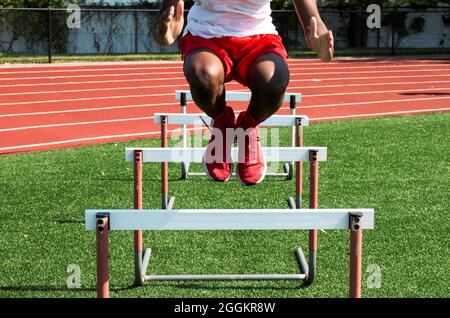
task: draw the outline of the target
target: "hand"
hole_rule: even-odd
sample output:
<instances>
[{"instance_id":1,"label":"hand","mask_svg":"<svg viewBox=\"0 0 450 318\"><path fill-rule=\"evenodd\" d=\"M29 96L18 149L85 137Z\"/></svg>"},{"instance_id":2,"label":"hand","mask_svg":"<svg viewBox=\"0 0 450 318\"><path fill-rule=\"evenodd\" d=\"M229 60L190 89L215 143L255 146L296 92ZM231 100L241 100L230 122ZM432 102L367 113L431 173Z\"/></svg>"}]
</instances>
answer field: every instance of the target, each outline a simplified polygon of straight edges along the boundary
<instances>
[{"instance_id":1,"label":"hand","mask_svg":"<svg viewBox=\"0 0 450 318\"><path fill-rule=\"evenodd\" d=\"M332 31L328 30L324 23L322 21L318 22L316 17L312 17L310 21L309 28L309 33L307 37L306 36L309 48L316 52L318 57L323 61L327 62L333 60L334 50L334 40L333 36Z\"/></svg>"},{"instance_id":2,"label":"hand","mask_svg":"<svg viewBox=\"0 0 450 318\"><path fill-rule=\"evenodd\" d=\"M158 44L165 45L169 45L173 44L178 36L181 32L183 28L184 24L184 1L180 0L178 3L176 9L173 5L168 8L158 16L155 24L153 27L153 37Z\"/></svg>"}]
</instances>

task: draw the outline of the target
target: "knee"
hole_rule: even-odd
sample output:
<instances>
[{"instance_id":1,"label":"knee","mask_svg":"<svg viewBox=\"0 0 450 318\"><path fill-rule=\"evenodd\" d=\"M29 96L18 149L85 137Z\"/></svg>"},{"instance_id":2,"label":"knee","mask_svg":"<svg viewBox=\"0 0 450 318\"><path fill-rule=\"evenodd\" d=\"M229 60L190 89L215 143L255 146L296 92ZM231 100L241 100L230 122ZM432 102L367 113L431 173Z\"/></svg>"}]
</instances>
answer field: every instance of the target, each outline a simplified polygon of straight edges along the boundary
<instances>
[{"instance_id":1,"label":"knee","mask_svg":"<svg viewBox=\"0 0 450 318\"><path fill-rule=\"evenodd\" d=\"M283 76L279 76L275 79L267 80L262 80L259 86L259 93L265 95L266 98L270 99L279 100L284 94L288 86L289 82L289 77L287 76L281 75Z\"/></svg>"},{"instance_id":2,"label":"knee","mask_svg":"<svg viewBox=\"0 0 450 318\"><path fill-rule=\"evenodd\" d=\"M284 94L288 86L289 82L289 72L287 68L276 69L268 71L259 72L258 70L254 70L250 80L252 93L256 96L258 96L261 103L267 104L278 105Z\"/></svg>"},{"instance_id":3,"label":"knee","mask_svg":"<svg viewBox=\"0 0 450 318\"><path fill-rule=\"evenodd\" d=\"M288 77L284 78L279 78L276 80L270 79L272 80L263 79L259 80L257 84L252 87L252 94L257 101L260 106L272 109L275 111L281 106L283 97L288 86L289 81Z\"/></svg>"},{"instance_id":4,"label":"knee","mask_svg":"<svg viewBox=\"0 0 450 318\"><path fill-rule=\"evenodd\" d=\"M191 63L190 65L186 65L184 70L185 76L190 86L192 93L198 98L200 103L214 103L215 99L222 94L221 90L222 91L224 83L224 72L221 68L216 65L212 65L201 63Z\"/></svg>"}]
</instances>

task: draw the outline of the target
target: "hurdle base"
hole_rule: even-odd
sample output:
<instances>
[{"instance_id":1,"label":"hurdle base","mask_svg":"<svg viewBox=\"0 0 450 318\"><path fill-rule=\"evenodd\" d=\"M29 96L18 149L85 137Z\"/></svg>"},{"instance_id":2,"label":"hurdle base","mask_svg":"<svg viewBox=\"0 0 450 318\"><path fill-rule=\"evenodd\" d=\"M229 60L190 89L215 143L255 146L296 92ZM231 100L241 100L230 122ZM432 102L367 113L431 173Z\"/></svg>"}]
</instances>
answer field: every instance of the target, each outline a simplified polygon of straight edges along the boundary
<instances>
[{"instance_id":1,"label":"hurdle base","mask_svg":"<svg viewBox=\"0 0 450 318\"><path fill-rule=\"evenodd\" d=\"M174 196L170 196L167 200L167 195L166 193L162 193L162 199L161 197L162 203L162 208L165 209L170 210L172 209L174 205L175 198Z\"/></svg>"},{"instance_id":2,"label":"hurdle base","mask_svg":"<svg viewBox=\"0 0 450 318\"><path fill-rule=\"evenodd\" d=\"M291 196L288 198L288 202L290 209L294 209L301 208L302 202L301 197L297 197L298 205L297 207L296 199L293 199L295 198Z\"/></svg>"},{"instance_id":3,"label":"hurdle base","mask_svg":"<svg viewBox=\"0 0 450 318\"><path fill-rule=\"evenodd\" d=\"M166 207L166 209L170 209L169 210L173 208L174 204L175 198L174 196L171 196L168 201Z\"/></svg>"},{"instance_id":4,"label":"hurdle base","mask_svg":"<svg viewBox=\"0 0 450 318\"><path fill-rule=\"evenodd\" d=\"M306 274L246 274L244 275L145 275L144 277L145 281L261 281L268 280L272 281L279 280L295 280L302 281L306 279Z\"/></svg>"},{"instance_id":5,"label":"hurdle base","mask_svg":"<svg viewBox=\"0 0 450 318\"><path fill-rule=\"evenodd\" d=\"M140 252L136 252L135 255L135 285L140 286L145 282L145 278L144 277L148 267L150 261L151 253L151 248L147 248L144 253Z\"/></svg>"},{"instance_id":6,"label":"hurdle base","mask_svg":"<svg viewBox=\"0 0 450 318\"><path fill-rule=\"evenodd\" d=\"M309 272L309 267L302 250L298 248L295 253L301 274L233 274L211 275L142 275L142 283L146 281L148 282L155 281L281 281L296 280L311 283ZM148 267L151 253L151 249L146 249L143 259L142 266L142 273L146 273L147 267Z\"/></svg>"},{"instance_id":7,"label":"hurdle base","mask_svg":"<svg viewBox=\"0 0 450 318\"><path fill-rule=\"evenodd\" d=\"M309 254L309 265L306 259L302 249L298 248L295 252L301 272L305 274L305 278L304 283L308 285L312 284L314 280L315 276L316 268L316 251L310 251Z\"/></svg>"}]
</instances>

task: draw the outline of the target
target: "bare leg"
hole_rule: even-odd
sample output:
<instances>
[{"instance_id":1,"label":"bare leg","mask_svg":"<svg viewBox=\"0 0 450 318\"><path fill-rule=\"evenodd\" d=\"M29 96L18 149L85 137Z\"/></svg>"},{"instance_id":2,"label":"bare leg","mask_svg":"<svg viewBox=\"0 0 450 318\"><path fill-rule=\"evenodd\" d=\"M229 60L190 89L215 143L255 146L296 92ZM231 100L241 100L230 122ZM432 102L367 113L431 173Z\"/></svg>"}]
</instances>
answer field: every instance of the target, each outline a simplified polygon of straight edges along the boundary
<instances>
[{"instance_id":1,"label":"bare leg","mask_svg":"<svg viewBox=\"0 0 450 318\"><path fill-rule=\"evenodd\" d=\"M269 53L259 57L251 67L247 79L248 85L252 93L252 97L249 106L248 110L250 114L256 121L261 122L265 120L277 111L281 107L286 89L288 85L290 76L287 64L280 56L274 53Z\"/></svg>"},{"instance_id":2,"label":"bare leg","mask_svg":"<svg viewBox=\"0 0 450 318\"><path fill-rule=\"evenodd\" d=\"M189 84L194 102L208 115L214 118L221 114L226 104L224 83L225 79L225 73L223 63L212 51L206 50L197 50L188 55L184 64L184 73Z\"/></svg>"}]
</instances>

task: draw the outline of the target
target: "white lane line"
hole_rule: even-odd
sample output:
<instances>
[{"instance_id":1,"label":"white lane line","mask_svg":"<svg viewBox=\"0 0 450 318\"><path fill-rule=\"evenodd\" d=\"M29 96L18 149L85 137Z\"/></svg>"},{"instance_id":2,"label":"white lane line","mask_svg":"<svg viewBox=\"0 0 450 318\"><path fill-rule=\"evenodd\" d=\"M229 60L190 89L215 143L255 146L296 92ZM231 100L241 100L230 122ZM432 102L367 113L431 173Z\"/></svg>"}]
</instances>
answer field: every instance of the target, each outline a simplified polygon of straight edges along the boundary
<instances>
[{"instance_id":1,"label":"white lane line","mask_svg":"<svg viewBox=\"0 0 450 318\"><path fill-rule=\"evenodd\" d=\"M132 121L149 120L154 118L152 115L147 117L121 118L117 119L80 122L63 123L59 124L53 124L33 126L16 127L14 128L0 129L0 133L3 132L18 131L23 130L36 129L49 128L71 126L82 125L86 125L101 124L115 122L123 122ZM397 100L369 101L364 101L348 103L330 104L298 107L298 109L320 108L337 107L342 107L356 105L379 104L391 103L400 102L405 102L429 100L435 100L450 99L450 95L449 97L424 98L408 99ZM289 109L289 107L283 107L279 109Z\"/></svg>"},{"instance_id":2,"label":"white lane line","mask_svg":"<svg viewBox=\"0 0 450 318\"><path fill-rule=\"evenodd\" d=\"M0 81L23 80L33 80L40 79L46 80L59 79L63 79L70 78L68 79L79 78L87 78L92 77L96 78L107 77L122 77L141 76L145 76L156 75L152 73L145 72L143 73L135 73L113 74L84 75L72 76L53 76L37 77L15 78L0 78ZM184 77L174 77L170 78L150 78L146 80L153 81L160 81L171 80L184 79ZM182 72L174 72L174 74L178 74L182 75ZM167 74L166 72L161 74Z\"/></svg>"},{"instance_id":3,"label":"white lane line","mask_svg":"<svg viewBox=\"0 0 450 318\"><path fill-rule=\"evenodd\" d=\"M376 113L360 114L350 115L340 116L322 117L310 118L310 121L317 121L335 119L347 119L365 117L372 117L379 116L392 115L411 114L416 113L437 112L450 111L450 108L435 108L433 109L427 109L402 111L384 112Z\"/></svg>"},{"instance_id":4,"label":"white lane line","mask_svg":"<svg viewBox=\"0 0 450 318\"><path fill-rule=\"evenodd\" d=\"M432 84L449 83L448 79L445 81L430 81L408 82L398 82L368 83L346 84L328 85L306 86L290 86L287 88L292 89L315 89L326 88L351 87L372 86L378 86L399 85L405 85L426 84Z\"/></svg>"},{"instance_id":5,"label":"white lane line","mask_svg":"<svg viewBox=\"0 0 450 318\"><path fill-rule=\"evenodd\" d=\"M425 98L403 99L393 100L371 101L364 101L345 103L328 104L318 105L304 106L300 106L296 109L305 109L318 108L339 107L357 105L379 104L405 102L426 101L433 100L450 99L450 95L449 97L433 97Z\"/></svg>"},{"instance_id":6,"label":"white lane line","mask_svg":"<svg viewBox=\"0 0 450 318\"><path fill-rule=\"evenodd\" d=\"M109 62L70 62L58 64L50 64L46 63L38 64L40 63L4 64L0 64L0 70L5 69L16 69L49 68L62 68L90 67L94 67L101 66L99 67L111 66L112 68L116 67L132 65L142 65L175 65L179 64L182 65L184 61L178 60L156 60L152 61L127 61L119 62L115 61Z\"/></svg>"},{"instance_id":7,"label":"white lane line","mask_svg":"<svg viewBox=\"0 0 450 318\"><path fill-rule=\"evenodd\" d=\"M0 115L0 118L7 117L29 116L40 115L47 115L67 113L86 112L92 111L115 110L134 108L154 107L167 106L180 107L180 104L176 102L172 102L170 103L144 104L127 105L92 108L88 108L72 109L55 111L37 112L20 113L10 114L6 114ZM188 104L195 104L192 102L188 102Z\"/></svg>"},{"instance_id":8,"label":"white lane line","mask_svg":"<svg viewBox=\"0 0 450 318\"><path fill-rule=\"evenodd\" d=\"M179 66L169 66L165 67L161 66L138 67L102 68L69 69L43 70L22 71L12 72L4 72L2 73L0 68L0 75L21 74L29 74L52 73L83 72L116 71L124 71L159 70L176 69L180 72L170 72L166 73L162 72L158 72L152 73L156 75L159 74L167 74L178 73L182 72L182 65ZM342 64L339 64L340 67L331 67L327 64L323 64L322 67L310 67L306 64L289 64L292 65L291 71L296 70L322 70L325 68L328 70L337 70L360 69L366 68L370 69L383 67L379 65L372 65L369 63L365 66L354 66ZM413 64L397 64L391 65L386 65L386 67L393 68L417 68L417 65ZM450 66L447 64L421 64L420 67L439 67L442 69L443 66ZM73 74L71 75L78 76Z\"/></svg>"},{"instance_id":9,"label":"white lane line","mask_svg":"<svg viewBox=\"0 0 450 318\"><path fill-rule=\"evenodd\" d=\"M8 93L0 94L0 98L2 96L12 96L31 95L35 94L38 95L43 94L66 93L84 92L103 91L129 90L136 89L143 89L158 88L162 88L166 86L163 86L145 85L147 86L118 87L106 88L79 89L77 91L76 89L70 90L37 91L31 92ZM185 84L187 85L171 85L174 86L180 86L180 89L187 89L189 85Z\"/></svg>"},{"instance_id":10,"label":"white lane line","mask_svg":"<svg viewBox=\"0 0 450 318\"><path fill-rule=\"evenodd\" d=\"M163 93L159 94L153 94L131 95L109 96L103 97L81 98L70 99L50 100L36 101L22 102L18 102L0 103L0 106L23 105L32 104L59 103L60 102L86 101L100 100L111 99L132 98L143 97L154 97L171 96L175 95L172 93Z\"/></svg>"},{"instance_id":11,"label":"white lane line","mask_svg":"<svg viewBox=\"0 0 450 318\"><path fill-rule=\"evenodd\" d=\"M126 90L147 89L158 88L162 88L159 86L147 85L145 86L135 86L125 87L103 88L81 89L64 90L40 91L26 92L12 93L8 93L0 94L0 97L7 96L14 96L33 95L50 94L71 93L75 93L101 91L109 91ZM180 86L180 89L187 89L189 85L172 85L175 86ZM289 89L304 88L306 87L288 87ZM310 96L314 96L312 95L304 95L305 97ZM421 84L425 82L417 82ZM382 85L379 82L378 85ZM421 90L423 89L417 88ZM387 84L382 84L385 85ZM353 86L355 85L350 85ZM442 88L445 89L447 88ZM340 93L335 93L338 94Z\"/></svg>"},{"instance_id":12,"label":"white lane line","mask_svg":"<svg viewBox=\"0 0 450 318\"><path fill-rule=\"evenodd\" d=\"M126 134L103 136L92 137L86 138L72 139L60 141L35 144L21 145L5 147L0 148L0 151L7 151L40 147L67 144L73 143L108 139L114 142L114 141L110 139L118 138L135 137L154 135L160 134L160 131L155 131L151 132L144 132L140 133ZM427 109L408 111L393 112L371 113L344 116L324 117L310 118L311 121L315 121L335 119L340 119L347 118L345 119L364 117L378 116L395 115L418 113L426 113L437 112L450 111L450 108L439 108L435 109ZM206 130L206 127L199 128L187 128L188 131L202 130ZM181 128L167 131L170 133L181 132Z\"/></svg>"},{"instance_id":13,"label":"white lane line","mask_svg":"<svg viewBox=\"0 0 450 318\"><path fill-rule=\"evenodd\" d=\"M123 80L108 80L104 81L91 81L73 82L45 83L23 84L12 84L0 85L0 88L17 87L26 87L45 86L66 85L92 84L115 83L123 83ZM410 84L421 83L432 83L430 82L422 81L420 82L404 82L384 83L352 84L321 86L305 86L300 88L309 88L332 87L340 87L356 85L364 86L365 85L405 84L412 83ZM355 78L356 80L361 79L373 79L371 78L380 79L407 78L413 77L414 78L418 77L413 75L411 76L400 76L378 77ZM156 88L173 87L178 87L181 85L187 85L187 83L183 84L163 85L152 85ZM127 79L127 82L144 82L149 81L149 79ZM234 81L226 84L228 85L241 85ZM430 77L439 76L444 76L450 77L450 75L430 75ZM292 80L290 81L315 81L314 79L308 80ZM113 87L109 89L116 89Z\"/></svg>"},{"instance_id":14,"label":"white lane line","mask_svg":"<svg viewBox=\"0 0 450 318\"><path fill-rule=\"evenodd\" d=\"M379 58L363 57L359 58L355 57L351 58L336 58L331 62L324 63L317 58L310 58L306 59L302 58L288 58L288 64L315 65L321 66L326 65L352 65L349 63L366 63L372 65L376 65L385 64L389 65L396 64L404 64L409 63L413 65L418 64L430 63L437 64L442 63L446 65L443 61L448 57L443 55L442 57L430 58L389 58ZM66 69L71 69L83 67L104 67L119 68L122 66L141 66L154 65L158 66L165 65L172 68L182 66L184 61L172 60L163 60L161 61L135 61L113 62L76 62L60 64L38 64L34 63L22 64L4 64L0 65L0 70L26 69L41 68L47 68L51 69L64 67Z\"/></svg>"},{"instance_id":15,"label":"white lane line","mask_svg":"<svg viewBox=\"0 0 450 318\"><path fill-rule=\"evenodd\" d=\"M95 81L87 81L75 82L71 81L67 82L49 83L41 83L19 84L12 84L0 85L0 88L15 87L25 87L44 86L65 85L70 85L87 84L91 84L112 83L123 83L123 82L122 78L121 80L117 80ZM127 82L137 82L148 81L150 80L145 78L143 79L127 79ZM170 85L170 87L175 86L177 85ZM160 87L164 87L164 85L162 86L158 86Z\"/></svg>"},{"instance_id":16,"label":"white lane line","mask_svg":"<svg viewBox=\"0 0 450 318\"><path fill-rule=\"evenodd\" d=\"M186 84L184 85L176 84L174 85L154 85L138 86L116 87L98 88L80 89L62 90L40 91L27 92L13 93L5 93L0 96L14 96L21 95L44 94L60 93L83 92L117 90L135 89L142 88L160 88L179 87L179 89L188 89L190 85ZM448 81L422 81L420 82L401 82L379 83L346 84L332 85L301 86L289 86L288 89L301 89L320 88L343 87L368 86L404 85L427 84L431 84L448 83ZM230 86L232 84L242 86L239 83L233 82L226 85ZM47 85L52 85L50 84L44 84Z\"/></svg>"},{"instance_id":17,"label":"white lane line","mask_svg":"<svg viewBox=\"0 0 450 318\"><path fill-rule=\"evenodd\" d=\"M450 87L444 87L442 88L421 88L407 89L399 90L401 89L391 90L380 90L368 91L346 92L339 92L315 94L302 94L302 99L314 97L340 96L353 95L377 94L394 93L404 93L413 92L418 94L419 96L421 92L428 91L442 91L446 94L450 95ZM297 87L288 87L290 91ZM248 90L236 90L242 92L248 92ZM449 90L448 92L444 92L447 90Z\"/></svg>"},{"instance_id":18,"label":"white lane line","mask_svg":"<svg viewBox=\"0 0 450 318\"><path fill-rule=\"evenodd\" d=\"M0 75L19 74L32 74L47 73L51 73L86 72L110 71L114 72L115 71L130 71L136 70L134 71L141 70L160 70L175 69L180 70L178 73L182 71L182 65L178 66L165 66L167 67L162 66L136 67L123 67L113 68L115 67L107 68L95 68L73 69L66 69L44 70L21 71L13 72L4 72L2 73L0 68ZM160 73L153 73L156 74L162 74ZM430 66L434 66L432 63Z\"/></svg>"},{"instance_id":19,"label":"white lane line","mask_svg":"<svg viewBox=\"0 0 450 318\"><path fill-rule=\"evenodd\" d=\"M41 147L46 146L50 146L66 144L98 140L119 138L134 137L141 137L152 135L156 135L160 134L160 131L154 131L150 132L146 132L127 134L114 135L83 138L73 139L35 144L21 145L0 148L0 151L16 150L20 149ZM186 130L190 131L197 130L204 130L208 128L202 127L200 128L187 128ZM167 131L170 133L176 133L181 132L181 128Z\"/></svg>"},{"instance_id":20,"label":"white lane line","mask_svg":"<svg viewBox=\"0 0 450 318\"><path fill-rule=\"evenodd\" d=\"M406 76L400 75L402 76L381 76L359 77L354 77L348 78L350 77L332 78L322 78L316 79L318 78L302 79L291 79L290 82L312 82L333 81L357 80L362 80L369 79L367 80L380 79L386 79L407 78L416 78L419 76L415 75L404 75ZM450 74L445 74L429 75L423 74L420 76L421 78L428 77L450 77Z\"/></svg>"},{"instance_id":21,"label":"white lane line","mask_svg":"<svg viewBox=\"0 0 450 318\"><path fill-rule=\"evenodd\" d=\"M341 78L328 78L318 79L314 78L308 79L291 79L290 82L317 82L328 81L351 80L391 79L410 78L417 78L417 75L407 75L405 76L379 76L361 77L347 78L349 77ZM52 83L41 83L19 84L10 84L0 85L0 88L13 87L23 87L44 86L67 85L89 84L106 83L121 83L124 81L122 80L91 81L72 82L74 81ZM182 80L185 82L180 84L164 85L155 85L154 87L162 88L167 87L177 87L181 85L186 85L186 80L183 76L178 78L152 79L143 78L145 79L127 79L126 82L142 82L153 81L176 80ZM450 74L442 74L440 75L423 75L420 77L450 77ZM236 85L243 86L234 81L232 82L226 84L228 85ZM375 83L378 85L383 85L380 83Z\"/></svg>"},{"instance_id":22,"label":"white lane line","mask_svg":"<svg viewBox=\"0 0 450 318\"><path fill-rule=\"evenodd\" d=\"M95 111L112 110L116 110L134 108L148 107L163 106L179 106L179 103L174 102L172 103L142 104L137 104L123 105L103 107L93 108L85 108L62 110L52 111L30 112L18 113L4 114L0 114L0 118L5 117L33 116L36 115L47 115L67 113L84 112ZM397 85L426 84L450 83L447 81L424 81L422 82L391 82L379 83L357 84L328 85L316 86L289 86L289 90L311 88L330 88L341 87L364 86L374 86ZM188 105L195 103L189 100ZM175 85L173 86L179 87L179 85Z\"/></svg>"},{"instance_id":23,"label":"white lane line","mask_svg":"<svg viewBox=\"0 0 450 318\"><path fill-rule=\"evenodd\" d=\"M136 121L149 120L154 118L154 116L149 116L145 117L142 117L126 118L107 120L92 121L78 122L55 124L42 125L30 126L20 127L14 128L0 129L0 133L4 132L15 131L34 129L36 129L62 127L81 125L92 125L97 124L112 123L132 121Z\"/></svg>"},{"instance_id":24,"label":"white lane line","mask_svg":"<svg viewBox=\"0 0 450 318\"><path fill-rule=\"evenodd\" d=\"M173 92L169 93L149 94L126 95L104 96L100 97L82 98L70 99L50 100L34 101L20 102L16 102L0 103L0 106L22 105L33 104L53 103L58 102L84 101L89 100L101 100L110 99L131 98L148 97L152 97L173 96ZM337 96L344 95L355 95L378 94L386 93L405 92L416 92L420 93L420 91L433 91L446 90L450 89L450 88L430 88L426 89L417 89L395 90L373 91L366 91L337 93L333 93L313 94L303 95L302 98L317 97Z\"/></svg>"},{"instance_id":25,"label":"white lane line","mask_svg":"<svg viewBox=\"0 0 450 318\"><path fill-rule=\"evenodd\" d=\"M38 76L34 77L4 78L0 78L0 81L25 80L30 80L43 79L47 80L52 79L77 78L85 78L92 77L96 78L101 77L126 77L139 76L150 75L148 76L171 74L182 74L181 70L180 72L169 72L153 73L149 72L137 73L110 74L97 74L83 75L51 76L46 76L42 77ZM413 70L389 70L367 71L354 71L350 72L346 71L320 72L309 72L291 73L291 76L318 75L323 75L346 74L352 75L355 74L372 74L379 73L412 72L416 73L431 72L441 72L446 71L441 69L426 70L419 69ZM157 79L148 79L151 80L158 80L162 81L169 80L169 78L156 78ZM171 79L179 79L177 78L170 78Z\"/></svg>"}]
</instances>

